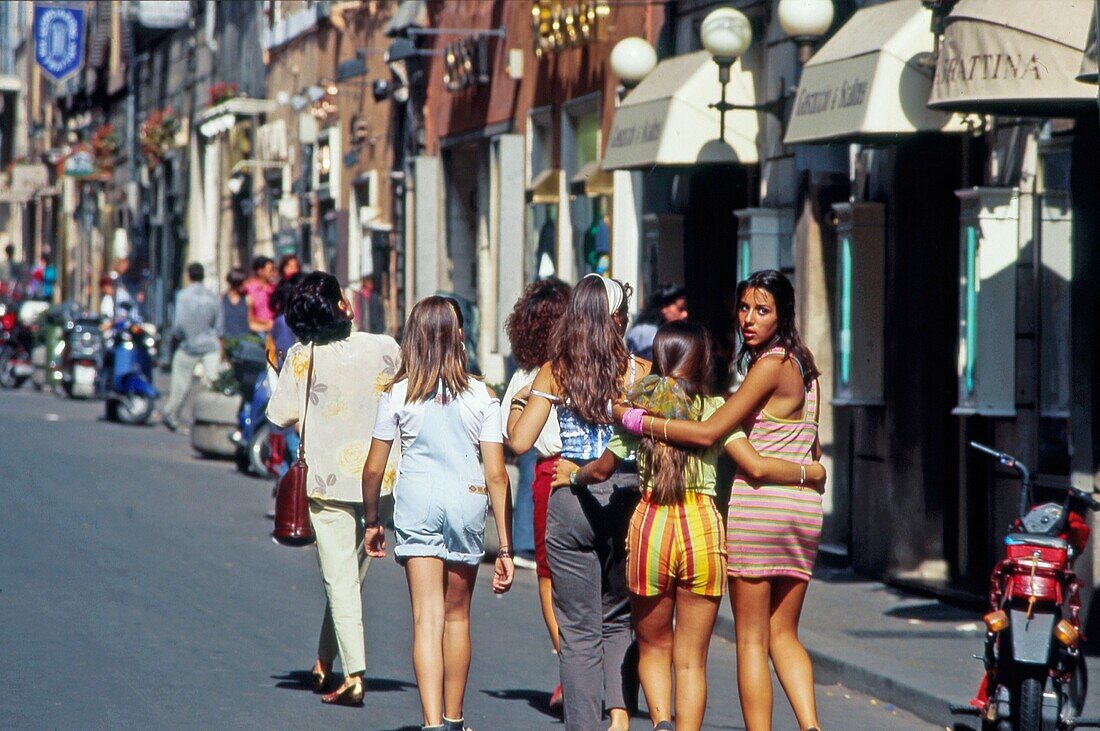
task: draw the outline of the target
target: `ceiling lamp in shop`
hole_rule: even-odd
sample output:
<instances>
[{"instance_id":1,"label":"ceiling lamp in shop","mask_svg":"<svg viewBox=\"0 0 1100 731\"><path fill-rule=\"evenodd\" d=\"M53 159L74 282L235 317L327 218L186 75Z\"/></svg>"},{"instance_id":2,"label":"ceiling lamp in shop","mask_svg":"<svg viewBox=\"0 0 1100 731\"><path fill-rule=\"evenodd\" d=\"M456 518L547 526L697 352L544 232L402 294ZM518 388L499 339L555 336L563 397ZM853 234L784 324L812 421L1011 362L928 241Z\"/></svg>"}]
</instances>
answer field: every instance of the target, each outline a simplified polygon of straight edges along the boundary
<instances>
[{"instance_id":1,"label":"ceiling lamp in shop","mask_svg":"<svg viewBox=\"0 0 1100 731\"><path fill-rule=\"evenodd\" d=\"M534 52L537 58L541 58L548 53L561 51L582 46L593 41L604 40L604 20L610 13L610 7L606 2L593 0L582 2L568 2L564 0L534 0L532 7L532 35L534 39Z\"/></svg>"}]
</instances>

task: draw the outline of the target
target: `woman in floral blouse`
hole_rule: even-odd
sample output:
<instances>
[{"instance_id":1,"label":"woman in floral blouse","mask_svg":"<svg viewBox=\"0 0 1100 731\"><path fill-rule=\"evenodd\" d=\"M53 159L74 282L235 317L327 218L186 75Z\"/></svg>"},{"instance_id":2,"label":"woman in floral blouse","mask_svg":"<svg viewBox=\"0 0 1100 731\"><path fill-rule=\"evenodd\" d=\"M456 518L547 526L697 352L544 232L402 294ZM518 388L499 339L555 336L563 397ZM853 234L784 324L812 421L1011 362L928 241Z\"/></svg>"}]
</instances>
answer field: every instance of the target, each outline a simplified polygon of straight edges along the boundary
<instances>
[{"instance_id":1,"label":"woman in floral blouse","mask_svg":"<svg viewBox=\"0 0 1100 731\"><path fill-rule=\"evenodd\" d=\"M365 554L361 479L380 395L398 369L400 353L397 343L389 336L352 332L351 308L343 296L337 279L329 273L317 272L307 275L290 298L285 318L300 342L291 347L267 409L268 419L281 428L298 422L305 411L308 373L312 354L313 375L306 429L306 459L309 469L307 491L327 604L312 676L316 693L326 690L335 658L339 654L345 677L343 685L322 697L323 702L357 706L362 703L365 662L361 586L370 559ZM393 454L383 488L392 489L397 458Z\"/></svg>"}]
</instances>

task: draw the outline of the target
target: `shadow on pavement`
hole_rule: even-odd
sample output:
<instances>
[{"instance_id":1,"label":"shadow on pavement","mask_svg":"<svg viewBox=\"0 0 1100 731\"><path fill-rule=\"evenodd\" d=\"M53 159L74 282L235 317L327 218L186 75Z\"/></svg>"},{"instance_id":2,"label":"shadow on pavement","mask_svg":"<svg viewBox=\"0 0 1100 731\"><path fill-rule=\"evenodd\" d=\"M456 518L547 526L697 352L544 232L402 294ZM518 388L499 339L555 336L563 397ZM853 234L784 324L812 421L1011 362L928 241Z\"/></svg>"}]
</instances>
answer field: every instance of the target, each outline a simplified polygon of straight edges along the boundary
<instances>
[{"instance_id":1,"label":"shadow on pavement","mask_svg":"<svg viewBox=\"0 0 1100 731\"><path fill-rule=\"evenodd\" d=\"M550 693L544 691L516 689L508 690L482 690L481 692L495 699L504 700L517 700L527 702L528 706L546 716L560 718L561 714L549 708Z\"/></svg>"},{"instance_id":2,"label":"shadow on pavement","mask_svg":"<svg viewBox=\"0 0 1100 731\"><path fill-rule=\"evenodd\" d=\"M311 671L294 670L281 675L272 675L272 679L277 681L275 687L281 689L313 692ZM376 692L395 692L415 688L415 684L404 681L385 678L365 678L365 688L367 693ZM337 688L343 681L343 675L334 672L328 684L332 688Z\"/></svg>"}]
</instances>

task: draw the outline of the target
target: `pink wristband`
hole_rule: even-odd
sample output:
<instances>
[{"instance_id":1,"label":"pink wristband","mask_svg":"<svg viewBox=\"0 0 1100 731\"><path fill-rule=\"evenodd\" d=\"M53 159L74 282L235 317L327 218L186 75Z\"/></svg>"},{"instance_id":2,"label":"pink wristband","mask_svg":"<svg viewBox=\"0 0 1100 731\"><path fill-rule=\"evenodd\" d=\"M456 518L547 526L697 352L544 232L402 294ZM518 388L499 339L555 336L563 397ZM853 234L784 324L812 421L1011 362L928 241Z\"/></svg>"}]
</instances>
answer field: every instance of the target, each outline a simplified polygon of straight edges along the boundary
<instances>
[{"instance_id":1,"label":"pink wristband","mask_svg":"<svg viewBox=\"0 0 1100 731\"><path fill-rule=\"evenodd\" d=\"M626 411L621 420L623 428L633 435L640 436L643 434L643 417L647 414L646 410L638 408L631 408Z\"/></svg>"}]
</instances>

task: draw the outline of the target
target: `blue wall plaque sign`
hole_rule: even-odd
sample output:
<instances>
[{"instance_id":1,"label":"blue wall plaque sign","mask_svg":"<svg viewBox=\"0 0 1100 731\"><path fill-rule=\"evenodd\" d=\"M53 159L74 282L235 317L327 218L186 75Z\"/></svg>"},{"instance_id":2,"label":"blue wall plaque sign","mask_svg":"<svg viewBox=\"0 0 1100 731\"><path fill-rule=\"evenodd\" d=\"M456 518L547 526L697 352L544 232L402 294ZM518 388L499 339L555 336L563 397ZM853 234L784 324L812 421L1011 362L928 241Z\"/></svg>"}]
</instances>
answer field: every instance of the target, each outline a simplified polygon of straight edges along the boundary
<instances>
[{"instance_id":1,"label":"blue wall plaque sign","mask_svg":"<svg viewBox=\"0 0 1100 731\"><path fill-rule=\"evenodd\" d=\"M84 10L70 7L36 4L34 10L34 21L33 25L36 62L54 82L61 82L78 71L83 66L84 46Z\"/></svg>"}]
</instances>

